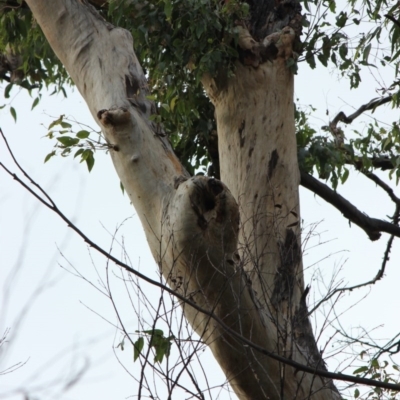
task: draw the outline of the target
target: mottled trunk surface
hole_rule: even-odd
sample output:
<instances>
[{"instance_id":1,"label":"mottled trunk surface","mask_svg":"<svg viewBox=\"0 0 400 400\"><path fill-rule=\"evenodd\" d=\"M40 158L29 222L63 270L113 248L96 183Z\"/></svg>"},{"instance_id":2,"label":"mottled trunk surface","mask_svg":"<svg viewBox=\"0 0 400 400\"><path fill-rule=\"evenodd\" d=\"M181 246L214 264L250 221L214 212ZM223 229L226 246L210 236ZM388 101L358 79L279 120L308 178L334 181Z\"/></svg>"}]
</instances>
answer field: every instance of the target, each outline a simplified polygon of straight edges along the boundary
<instances>
[{"instance_id":1,"label":"mottled trunk surface","mask_svg":"<svg viewBox=\"0 0 400 400\"><path fill-rule=\"evenodd\" d=\"M274 59L247 66L238 65L234 77L222 83L209 78L204 79L205 87L215 105L218 130L222 182L208 177L189 177L177 159L164 135L149 119L155 108L147 98L148 90L145 77L133 50L132 38L128 32L107 24L82 0L26 0L55 52L67 69L100 126L107 141L116 170L141 220L152 252L168 284L178 293L215 315L237 333L269 351L317 368L323 368L307 316L301 259L298 192L299 176L297 165L293 115L293 75L286 67L286 59L292 55L293 32L287 28L262 42L264 51L273 48ZM209 346L240 399L338 399L338 395L323 378L295 370L262 354L229 333L214 320L187 304L182 306L186 317L196 331ZM245 33L240 43L251 52L259 43Z\"/></svg>"}]
</instances>

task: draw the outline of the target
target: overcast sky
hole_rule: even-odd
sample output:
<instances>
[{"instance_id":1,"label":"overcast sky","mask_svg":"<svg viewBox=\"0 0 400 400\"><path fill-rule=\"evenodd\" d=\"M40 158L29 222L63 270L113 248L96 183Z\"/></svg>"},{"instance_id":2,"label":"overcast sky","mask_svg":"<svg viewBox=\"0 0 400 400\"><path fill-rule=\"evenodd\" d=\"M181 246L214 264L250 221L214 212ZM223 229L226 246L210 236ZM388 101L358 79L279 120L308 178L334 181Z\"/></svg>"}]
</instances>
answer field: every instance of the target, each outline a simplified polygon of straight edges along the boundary
<instances>
[{"instance_id":1,"label":"overcast sky","mask_svg":"<svg viewBox=\"0 0 400 400\"><path fill-rule=\"evenodd\" d=\"M110 301L91 284L67 271L77 271L97 286L100 278L105 278L106 260L98 256L61 221L59 217L46 208L9 176L0 170L0 334L10 327L8 341L0 351L0 371L20 362L26 363L14 373L0 376L0 398L23 399L16 391L24 388L39 399L124 399L137 393L137 384L116 359L118 355L130 373L137 377L140 372L138 363L133 363L132 347L127 346L124 352L114 348L122 338L113 326L117 321ZM118 178L107 154L97 153L94 170L89 174L85 166L70 158L57 157L44 164L43 160L52 149L53 143L45 137L49 123L62 114L98 129L78 93L69 91L68 100L59 96L45 97L31 113L32 98L24 91L14 87L4 109L0 110L0 124L17 159L26 170L51 196L63 212L95 242L107 249L112 245L114 254L125 257L119 243L112 244L114 232L120 244L123 240L131 265L157 280L157 267L151 256L138 219L127 197L121 194ZM379 270L388 237L384 234L378 242L370 242L365 233L342 217L340 213L306 190L301 189L301 205L305 236L311 231L304 259L307 281L313 288L308 302L312 304L326 292L321 277L327 286L333 277L344 284L354 285L372 279ZM396 239L384 279L369 289L358 290L344 296L336 306L336 315L327 307L314 321L317 334L323 326L324 312L333 320L339 315L342 326L348 333L356 335L360 326L377 338L388 339L400 332L399 308L400 246ZM364 77L360 90L349 92L346 84L325 69L312 71L302 64L296 80L296 96L303 105L312 104L319 109L311 122L317 130L342 109L347 114L377 96L374 80ZM352 173L347 183L338 190L370 217L383 218L393 213L393 207L384 194L359 173ZM119 309L132 333L138 328L137 318L118 279L114 276L112 283ZM205 356L204 361L213 384L218 384L223 377L210 357ZM7 153L3 141L0 145L0 159L14 172L20 174ZM399 116L388 106L374 115L385 121ZM142 284L145 292L157 302L160 292ZM65 386L81 369L85 372L79 382ZM333 331L326 329L319 341L321 349ZM330 368L335 370L343 355L329 361ZM9 111L9 104L17 110L17 124L13 120ZM226 392L221 392L219 399L230 398ZM394 190L400 197L400 189Z\"/></svg>"}]
</instances>

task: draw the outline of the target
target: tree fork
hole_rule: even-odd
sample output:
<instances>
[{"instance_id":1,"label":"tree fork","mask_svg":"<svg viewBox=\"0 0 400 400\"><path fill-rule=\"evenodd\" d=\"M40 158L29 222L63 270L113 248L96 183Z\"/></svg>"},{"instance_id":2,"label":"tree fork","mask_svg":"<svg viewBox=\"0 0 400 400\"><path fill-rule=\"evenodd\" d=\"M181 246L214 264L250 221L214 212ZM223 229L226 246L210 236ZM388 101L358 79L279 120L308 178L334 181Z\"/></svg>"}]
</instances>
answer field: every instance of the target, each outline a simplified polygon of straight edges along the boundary
<instances>
[{"instance_id":1,"label":"tree fork","mask_svg":"<svg viewBox=\"0 0 400 400\"><path fill-rule=\"evenodd\" d=\"M28 4L53 49L71 76L94 116L111 148L110 153L119 176L141 220L152 252L168 284L174 289L205 309L210 310L228 326L263 348L317 369L323 368L321 357L316 347L309 322L304 312L306 293L304 289L301 257L298 190L299 178L294 131L293 94L293 76L286 66L286 60L292 56L292 43L297 38L292 28L288 27L263 39L262 47L274 46L277 50L275 60L261 63L257 68L237 64L235 77L221 83L205 76L205 86L216 107L222 182L203 177L190 178L179 162L167 140L150 119L154 107L147 97L148 89L142 69L134 53L130 34L103 21L85 1L63 0L27 0ZM219 326L189 306L183 305L184 313L195 330L210 347L240 399L274 399L293 398L333 399L340 398L329 381L310 373L304 373L275 361L227 335ZM242 271L248 271L252 286ZM242 222L239 229L239 210Z\"/></svg>"}]
</instances>

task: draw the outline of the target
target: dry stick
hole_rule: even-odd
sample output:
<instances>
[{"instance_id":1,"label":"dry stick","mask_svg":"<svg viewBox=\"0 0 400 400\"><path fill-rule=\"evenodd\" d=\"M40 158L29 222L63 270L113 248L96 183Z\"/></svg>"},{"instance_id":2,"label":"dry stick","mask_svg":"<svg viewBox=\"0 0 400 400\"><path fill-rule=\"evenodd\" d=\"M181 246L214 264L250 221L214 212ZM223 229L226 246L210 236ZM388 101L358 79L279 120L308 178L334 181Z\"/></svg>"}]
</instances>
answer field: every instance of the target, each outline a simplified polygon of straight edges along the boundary
<instances>
[{"instance_id":1,"label":"dry stick","mask_svg":"<svg viewBox=\"0 0 400 400\"><path fill-rule=\"evenodd\" d=\"M369 285L375 284L378 280L382 279L384 273L386 268L387 263L389 260L389 256L395 236L391 235L388 241L384 255L381 267L378 271L375 277L371 280L367 282L353 286L349 287L342 288L338 288L333 291L315 305L312 310L307 313L310 315L322 304L331 298L337 293L346 291L350 291ZM394 214L392 218L393 222L392 226L398 226L400 217L400 200L394 193L392 189L384 182L374 174L367 172L363 172L366 176L375 182L385 191L387 192L389 196L396 204L396 208Z\"/></svg>"},{"instance_id":2,"label":"dry stick","mask_svg":"<svg viewBox=\"0 0 400 400\"><path fill-rule=\"evenodd\" d=\"M393 99L393 95L389 95L389 96L372 100L368 103L363 105L351 115L347 116L343 112L339 112L329 125L336 128L338 122L343 122L349 124L353 122L353 120L360 116L364 112L370 110L374 110L381 105L385 104L389 102Z\"/></svg>"},{"instance_id":3,"label":"dry stick","mask_svg":"<svg viewBox=\"0 0 400 400\"><path fill-rule=\"evenodd\" d=\"M16 160L2 131L0 127L0 133L12 158L25 177L50 201L46 201L33 190L14 173L13 173L0 161L0 166L22 186L43 204L55 213L91 247L117 265L147 282L164 290L195 309L213 319L228 333L241 341L255 350L277 361L293 367L297 370L335 380L339 380L387 389L395 391L400 391L400 384L395 384L339 373L330 372L311 367L286 358L269 351L246 338L241 335L227 325L219 318L214 314L205 309L166 286L148 277L114 257L92 241L75 225L60 211L54 202L50 197L22 168Z\"/></svg>"},{"instance_id":4,"label":"dry stick","mask_svg":"<svg viewBox=\"0 0 400 400\"><path fill-rule=\"evenodd\" d=\"M370 217L363 213L346 199L338 193L306 172L301 171L301 185L305 187L322 198L343 213L345 217L365 231L372 241L380 239L381 233L379 232L385 232L397 237L400 237L400 227L386 221Z\"/></svg>"},{"instance_id":5,"label":"dry stick","mask_svg":"<svg viewBox=\"0 0 400 400\"><path fill-rule=\"evenodd\" d=\"M318 308L325 302L331 298L336 294L341 292L350 291L370 285L374 284L383 277L387 262L389 261L389 254L393 243L394 235L390 236L390 237L386 247L381 267L374 278L367 282L352 286L348 287L338 288L334 290L316 304L308 313L309 317Z\"/></svg>"}]
</instances>

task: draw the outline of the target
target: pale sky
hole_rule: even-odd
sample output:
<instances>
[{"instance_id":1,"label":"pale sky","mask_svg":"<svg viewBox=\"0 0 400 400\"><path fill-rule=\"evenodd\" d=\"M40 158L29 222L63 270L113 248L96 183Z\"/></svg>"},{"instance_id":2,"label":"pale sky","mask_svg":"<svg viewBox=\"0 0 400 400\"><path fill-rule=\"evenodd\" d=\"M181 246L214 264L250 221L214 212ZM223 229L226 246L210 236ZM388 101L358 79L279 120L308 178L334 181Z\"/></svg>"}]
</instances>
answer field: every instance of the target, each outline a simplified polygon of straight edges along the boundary
<instances>
[{"instance_id":1,"label":"pale sky","mask_svg":"<svg viewBox=\"0 0 400 400\"><path fill-rule=\"evenodd\" d=\"M20 362L27 362L12 374L0 375L0 399L24 399L23 395L15 392L23 388L39 399L124 399L137 394L137 383L118 362L116 355L135 378L140 375L139 363L133 363L132 347L127 345L124 353L115 348L122 337L111 324L116 324L116 317L110 301L90 284L68 272L74 268L96 285L99 279L95 266L104 280L107 260L98 256L53 213L42 205L5 173L0 170L0 334L10 327L8 339L0 351L0 371ZM7 106L0 111L0 124L18 161L26 170L52 197L63 212L96 243L107 249L112 245L114 254L124 258L121 246L111 241L116 229L122 224L116 236L120 244L123 240L131 265L157 280L157 267L151 256L138 219L127 197L121 194L118 179L108 155L98 153L93 171L89 175L86 166L71 158L56 157L44 165L43 160L52 149L53 143L45 137L47 125L61 114L97 128L84 103L76 91L65 100L60 96L45 97L34 111L30 111L32 100L25 91L14 88L9 99L3 100ZM318 268L327 285L337 271L336 281L352 285L373 279L379 269L388 237L384 234L378 242L371 242L362 230L349 224L338 211L306 190L301 189L301 209L306 233L316 223L304 259L307 282L311 284L310 305L326 292L315 272ZM341 326L351 335L361 326L375 338L388 339L400 332L399 308L400 244L396 239L384 279L368 289L362 289L343 296L332 314L328 305L324 312L333 320L339 315ZM327 108L332 118L340 110L350 113L376 96L374 80L363 79L361 89L348 93L346 82L340 83L336 76L321 68L315 73L302 64L296 80L296 94L302 104L312 104L318 108L317 117L311 120L317 129L328 122ZM371 217L384 218L393 213L393 206L382 191L358 173L352 173L349 181L337 190ZM122 283L116 275L119 269L113 267L111 275L112 289L121 314L131 333L140 327ZM222 376L211 357L205 355L203 363L209 373L210 385L219 385ZM8 168L21 175L0 143L0 158ZM387 106L375 114L384 121L399 115ZM62 387L82 368L86 371L81 380L66 390ZM157 304L159 291L141 283L144 292ZM334 327L323 332L319 342L322 349L338 324L335 320ZM347 355L341 354L328 362L333 371ZM325 319L322 312L318 312L315 327L319 333ZM8 104L13 106L18 112L16 125L10 115ZM231 397L222 391L218 398L223 400ZM142 309L143 317L151 326L151 322ZM400 196L400 191L397 186L394 191ZM331 343L326 351L333 349Z\"/></svg>"}]
</instances>

